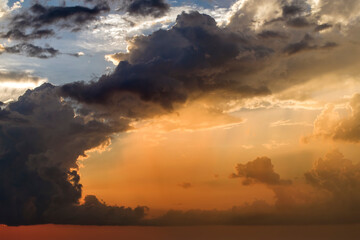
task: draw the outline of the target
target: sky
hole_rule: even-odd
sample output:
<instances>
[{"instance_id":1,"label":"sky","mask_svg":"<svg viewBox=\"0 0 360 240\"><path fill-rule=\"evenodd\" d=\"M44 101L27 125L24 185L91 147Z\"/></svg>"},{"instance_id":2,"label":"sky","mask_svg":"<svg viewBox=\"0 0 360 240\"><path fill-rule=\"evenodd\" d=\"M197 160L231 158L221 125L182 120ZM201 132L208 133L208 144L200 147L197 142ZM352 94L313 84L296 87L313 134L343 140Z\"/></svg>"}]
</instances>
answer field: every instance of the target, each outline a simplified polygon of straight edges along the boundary
<instances>
[{"instance_id":1,"label":"sky","mask_svg":"<svg viewBox=\"0 0 360 240\"><path fill-rule=\"evenodd\" d=\"M212 1L118 0L14 1L0 0L0 224L11 226L42 224L171 226L196 225L230 225L351 224L360 223L360 147L360 62L358 57L360 52L360 2L343 0L240 0Z\"/></svg>"}]
</instances>

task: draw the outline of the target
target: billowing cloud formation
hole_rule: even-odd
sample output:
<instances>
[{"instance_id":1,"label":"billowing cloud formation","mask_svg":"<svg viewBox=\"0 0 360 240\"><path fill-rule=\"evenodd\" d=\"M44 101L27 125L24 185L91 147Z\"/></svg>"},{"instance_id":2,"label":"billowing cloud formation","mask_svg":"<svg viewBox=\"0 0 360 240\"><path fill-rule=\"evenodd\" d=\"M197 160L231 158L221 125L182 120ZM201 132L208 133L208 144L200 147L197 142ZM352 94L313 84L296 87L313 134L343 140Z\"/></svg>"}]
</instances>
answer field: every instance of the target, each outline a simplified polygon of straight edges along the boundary
<instances>
[{"instance_id":1,"label":"billowing cloud formation","mask_svg":"<svg viewBox=\"0 0 360 240\"><path fill-rule=\"evenodd\" d=\"M360 198L360 163L353 164L353 162L347 159L338 151L333 151L325 156L325 158L321 158L315 162L313 168L309 172L305 173L305 177L308 183L318 188L328 190L332 195L331 204L340 205L335 208L345 208L349 211L359 212L360 208L358 205Z\"/></svg>"},{"instance_id":2,"label":"billowing cloud formation","mask_svg":"<svg viewBox=\"0 0 360 240\"><path fill-rule=\"evenodd\" d=\"M266 183L264 184L274 185L290 183L290 181L280 179L280 175L274 171L274 167L269 158L265 157L260 157L256 159L245 164L237 164L236 168L236 173L234 173L229 177L234 178L244 178L242 183L245 185L249 185L255 182Z\"/></svg>"},{"instance_id":3,"label":"billowing cloud formation","mask_svg":"<svg viewBox=\"0 0 360 240\"><path fill-rule=\"evenodd\" d=\"M360 142L360 129L359 125L360 117L360 94L355 94L351 99L348 105L351 110L350 114L342 118L337 110L336 110L334 105L328 105L323 111L317 118L314 123L314 128L313 135L304 139L307 141L313 137L320 137L329 138L334 140L338 140L352 142Z\"/></svg>"},{"instance_id":4,"label":"billowing cloud formation","mask_svg":"<svg viewBox=\"0 0 360 240\"><path fill-rule=\"evenodd\" d=\"M236 63L240 71L252 71L252 69L244 69L248 62L264 59L273 52L265 47L253 46L240 35L228 31L217 26L213 18L195 12L191 13L184 13L178 16L176 25L168 31L160 30L149 36L138 37L133 40L131 49L129 54L124 54L122 58L127 60L122 61L111 75L101 77L98 82L88 84L80 82L66 85L62 88L65 95L83 102L92 103L106 103L115 95L120 95L125 92L129 92L139 95L142 100L159 104L167 109L172 109L175 103L184 103L190 96L207 92L224 90L236 93L240 96L250 96L268 94L269 90L264 85L254 86L249 83L228 79L221 74ZM248 55L244 59L240 57L237 61L238 54Z\"/></svg>"},{"instance_id":5,"label":"billowing cloud formation","mask_svg":"<svg viewBox=\"0 0 360 240\"><path fill-rule=\"evenodd\" d=\"M58 215L65 211L72 211L71 220L79 224L86 217L92 217L95 212L99 212L99 218L104 219L108 214L111 218L107 223L113 222L117 219L119 223L126 218L138 219L143 216L141 209L136 210L108 207L89 198L83 206L78 206L83 186L79 183L80 177L77 171L77 160L79 156L85 156L85 151L101 145L107 144L112 133L126 130L128 125L126 120L112 121L103 122L90 117L83 116L79 113L75 115L74 108L67 102L61 100L57 93L57 88L49 84L45 84L33 91L29 90L15 102L8 104L0 112L0 223L12 225L48 223L53 222L52 219L57 219L57 223L70 223L66 217L62 218ZM88 220L96 224L98 220Z\"/></svg>"},{"instance_id":6,"label":"billowing cloud formation","mask_svg":"<svg viewBox=\"0 0 360 240\"><path fill-rule=\"evenodd\" d=\"M129 42L129 52L117 55L121 60L113 73L103 76L97 81L88 83L78 82L56 87L46 84L32 91L28 91L16 102L1 106L0 121L0 222L11 225L41 223L114 224L136 223L144 215L145 207L134 210L107 206L93 197L88 197L83 205L78 205L82 188L76 160L88 150L108 143L112 134L128 130L131 120L148 118L168 112L190 101L211 95L214 102L219 98L226 103L230 100L269 94L283 90L328 72L329 67L334 71L346 67L356 69L358 48L344 40L343 36L356 37L356 31L342 32L342 27L334 28L340 18L345 29L356 29L353 22L340 17L348 15L354 21L354 13L344 13L335 18L329 1L318 1L316 5L303 1L296 1L292 4L278 0L260 0L256 1L245 1L240 10L234 14L227 26L219 27L212 17L196 12L179 14L175 26L168 30L160 30L148 36L137 36ZM226 213L199 212L214 223L287 223L290 219L294 223L323 222L335 222L342 213L329 211L328 205L318 208L325 201L316 201L324 195L332 193L331 186L321 184L325 177L316 169L305 176L310 182L302 192L294 184L286 184L274 170L269 158L260 158L248 164L239 165L235 177L245 177L247 185L253 182L264 183L275 193L275 214L252 215L235 215ZM65 27L86 23L108 9L106 4L92 8L74 7L45 7L36 3L29 12L15 16L11 26L30 29L30 36L38 30L47 30L41 27L55 24ZM49 57L58 53L52 49L42 50L31 44L20 44L13 47L2 47L1 51L23 52L30 56ZM353 117L348 121L343 121L341 134L329 135L347 137L357 117ZM181 219L174 224L190 219L198 219L194 213L182 218L183 214L172 219ZM167 214L155 224L172 224ZM347 212L349 221L359 220L352 213ZM313 194L307 189L321 188ZM344 59L350 48L352 55ZM318 50L316 59L312 53ZM93 221L94 216L98 216L99 220Z\"/></svg>"},{"instance_id":7,"label":"billowing cloud formation","mask_svg":"<svg viewBox=\"0 0 360 240\"><path fill-rule=\"evenodd\" d=\"M317 4L300 1L295 2L274 0L270 1L244 1L241 9L232 16L228 25L219 27L211 16L194 12L179 15L174 26L168 30L159 30L148 36L137 36L128 42L128 53L118 53L106 57L119 65L112 74L102 76L98 82L69 84L63 87L64 94L85 103L99 103L108 105L115 96L119 98L126 92L140 96L142 100L158 104L167 109L173 109L174 105L181 104L189 100L201 97L211 92L216 97L222 97L227 100L277 93L319 77L327 73L330 67L333 71L340 71L345 67L357 72L357 61L349 59L347 52L360 50L345 39L355 37L356 24L352 22L343 22L341 26L352 31L341 32L334 19L327 17L329 13L323 12L321 1ZM304 18L309 24L302 26L294 24ZM225 92L227 97L223 97Z\"/></svg>"}]
</instances>

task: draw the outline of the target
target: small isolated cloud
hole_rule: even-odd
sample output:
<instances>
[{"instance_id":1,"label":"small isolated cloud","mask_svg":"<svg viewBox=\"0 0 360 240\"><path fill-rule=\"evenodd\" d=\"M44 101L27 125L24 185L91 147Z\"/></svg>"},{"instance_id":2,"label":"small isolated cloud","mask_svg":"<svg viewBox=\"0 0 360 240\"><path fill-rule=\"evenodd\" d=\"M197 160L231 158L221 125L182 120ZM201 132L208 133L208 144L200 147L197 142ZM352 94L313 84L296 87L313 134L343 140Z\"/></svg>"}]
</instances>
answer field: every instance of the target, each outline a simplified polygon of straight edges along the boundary
<instances>
[{"instance_id":1,"label":"small isolated cloud","mask_svg":"<svg viewBox=\"0 0 360 240\"><path fill-rule=\"evenodd\" d=\"M158 17L162 16L170 9L170 5L164 0L126 0L125 2L126 6L124 7L126 11L127 12L131 15L135 15L148 16Z\"/></svg>"},{"instance_id":2,"label":"small isolated cloud","mask_svg":"<svg viewBox=\"0 0 360 240\"><path fill-rule=\"evenodd\" d=\"M177 185L180 187L186 189L192 188L194 186L189 182L184 182Z\"/></svg>"},{"instance_id":3,"label":"small isolated cloud","mask_svg":"<svg viewBox=\"0 0 360 240\"><path fill-rule=\"evenodd\" d=\"M55 49L51 47L42 47L38 46L28 43L20 43L15 45L7 47L8 46L3 46L3 52L14 54L19 54L24 55L28 57L34 57L43 59L52 58L60 54L59 50Z\"/></svg>"},{"instance_id":4,"label":"small isolated cloud","mask_svg":"<svg viewBox=\"0 0 360 240\"><path fill-rule=\"evenodd\" d=\"M237 164L235 168L236 172L229 176L232 178L243 178L244 180L242 181L243 185L248 185L256 183L262 183L270 185L275 185L288 184L291 182L288 180L284 180L280 179L280 175L274 171L274 167L269 158L265 157L259 157L254 160L249 162L245 164Z\"/></svg>"}]
</instances>

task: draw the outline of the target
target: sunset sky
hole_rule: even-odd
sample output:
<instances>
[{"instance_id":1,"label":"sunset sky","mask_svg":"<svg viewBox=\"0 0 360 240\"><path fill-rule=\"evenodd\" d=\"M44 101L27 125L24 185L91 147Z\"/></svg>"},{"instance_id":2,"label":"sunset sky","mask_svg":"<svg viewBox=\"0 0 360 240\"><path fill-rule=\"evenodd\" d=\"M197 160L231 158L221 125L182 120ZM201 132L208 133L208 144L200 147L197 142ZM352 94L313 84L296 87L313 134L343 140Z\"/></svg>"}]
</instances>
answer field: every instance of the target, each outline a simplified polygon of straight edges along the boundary
<instances>
[{"instance_id":1,"label":"sunset sky","mask_svg":"<svg viewBox=\"0 0 360 240\"><path fill-rule=\"evenodd\" d=\"M0 0L0 224L13 226L40 224L111 225L149 225L154 226L203 225L332 224L360 223L360 38L360 0L197 0L58 0Z\"/></svg>"}]
</instances>

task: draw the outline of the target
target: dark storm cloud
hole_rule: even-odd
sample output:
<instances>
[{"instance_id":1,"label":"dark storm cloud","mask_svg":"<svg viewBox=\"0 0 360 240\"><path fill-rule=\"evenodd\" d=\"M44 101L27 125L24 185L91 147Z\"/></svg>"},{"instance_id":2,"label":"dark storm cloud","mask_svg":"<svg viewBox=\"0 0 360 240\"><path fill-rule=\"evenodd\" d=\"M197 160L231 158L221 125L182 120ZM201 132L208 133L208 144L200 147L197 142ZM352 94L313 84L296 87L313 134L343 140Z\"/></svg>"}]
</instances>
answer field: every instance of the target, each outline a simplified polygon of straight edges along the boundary
<instances>
[{"instance_id":1,"label":"dark storm cloud","mask_svg":"<svg viewBox=\"0 0 360 240\"><path fill-rule=\"evenodd\" d=\"M154 17L158 17L162 16L170 9L170 5L164 0L126 0L126 6L125 8L127 12L131 15L139 15L146 16L150 15Z\"/></svg>"},{"instance_id":2,"label":"dark storm cloud","mask_svg":"<svg viewBox=\"0 0 360 240\"><path fill-rule=\"evenodd\" d=\"M249 96L266 94L270 91L263 85L251 86L238 80L223 79L218 76L226 71L233 64L237 63L237 69L244 69L244 71L251 71L251 69L246 70L241 65L250 61L246 58L250 57L255 61L263 59L272 54L272 49L260 46L254 46L241 36L218 27L214 19L207 15L192 12L179 14L175 26L169 30L159 30L148 36L140 36L134 39L130 53L121 55L123 59L112 74L103 76L96 82L90 84L81 82L68 84L62 87L64 95L71 97L82 102L93 103L106 103L115 96L128 92L138 95L144 101L156 103L167 109L172 109L175 103L184 103L192 94L208 92L219 90L226 90ZM237 57L242 52L246 57L237 59Z\"/></svg>"},{"instance_id":3,"label":"dark storm cloud","mask_svg":"<svg viewBox=\"0 0 360 240\"><path fill-rule=\"evenodd\" d=\"M51 58L56 56L61 53L58 50L51 47L42 47L38 46L28 43L21 43L13 46L8 47L4 47L3 50L4 52L14 54L19 54L24 55L30 57L35 57L43 59Z\"/></svg>"},{"instance_id":4,"label":"dark storm cloud","mask_svg":"<svg viewBox=\"0 0 360 240\"><path fill-rule=\"evenodd\" d=\"M288 28L286 24L279 29L276 23L261 30L263 37L250 30L254 21L244 6L245 18L233 18L229 26L220 28L210 16L195 12L179 14L175 26L168 30L159 30L148 36L137 36L129 42L129 53L116 55L122 60L113 72L93 82L76 82L57 87L46 84L32 91L27 91L18 101L2 105L0 115L0 223L15 225L20 224L50 223L75 224L137 224L145 214L146 207L132 209L108 206L93 196L86 197L84 204L78 205L82 190L76 162L79 156L84 156L86 150L106 145L113 134L128 130L131 121L153 117L180 107L182 103L199 98L205 95L213 97L220 95L229 100L270 94L271 84L276 83L282 89L304 82L309 71L313 79L319 69L323 71L326 57L319 55L316 65L311 61L296 61L296 57L306 50L331 48L337 45L331 40L322 41L320 32L314 37L305 34L306 28ZM200 223L223 224L257 224L327 222L339 222L339 215L330 216L329 207L322 211L321 205L311 204L295 208L297 201L307 203L308 196L298 195L300 191L276 174L269 158L260 158L247 164L239 164L233 177L246 178L245 184L263 183L274 192L276 206L261 205L265 212L253 212L259 205L249 207L252 212L248 214L244 208L235 211L209 211L171 212L149 223L162 225ZM105 8L98 13L93 8L73 7L47 7L37 4L28 13L22 12L13 19L12 25L36 30L49 25L78 27L99 15ZM60 53L54 49L45 50L30 44L19 44L12 47L0 47L0 51L10 52L46 58ZM297 10L288 9L283 12L282 22L305 16ZM358 122L357 113L343 128L343 137L348 136ZM283 31L289 38L279 38L275 32ZM291 64L287 65L288 54L292 58ZM269 37L278 38L269 42ZM254 3L248 0L245 5ZM320 185L322 190L328 190Z\"/></svg>"},{"instance_id":5,"label":"dark storm cloud","mask_svg":"<svg viewBox=\"0 0 360 240\"><path fill-rule=\"evenodd\" d=\"M63 101L57 93L57 88L49 84L45 84L33 91L29 90L15 102L6 105L0 112L0 223L9 225L53 223L56 218L56 223L99 224L106 220L106 216L112 217L102 224L119 223L133 223L143 217L145 209L139 208L134 210L117 207L110 207L97 201L92 197L88 197L84 205L78 204L81 197L82 187L77 169L77 158L85 155L86 150L106 144L113 133L124 131L129 127L126 120L104 122L74 114L74 108L70 103ZM67 211L72 214L66 216L61 215Z\"/></svg>"}]
</instances>

